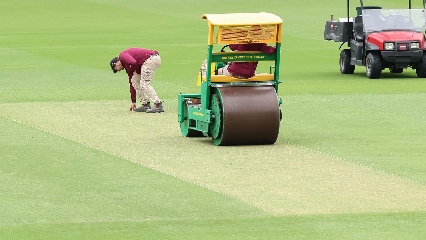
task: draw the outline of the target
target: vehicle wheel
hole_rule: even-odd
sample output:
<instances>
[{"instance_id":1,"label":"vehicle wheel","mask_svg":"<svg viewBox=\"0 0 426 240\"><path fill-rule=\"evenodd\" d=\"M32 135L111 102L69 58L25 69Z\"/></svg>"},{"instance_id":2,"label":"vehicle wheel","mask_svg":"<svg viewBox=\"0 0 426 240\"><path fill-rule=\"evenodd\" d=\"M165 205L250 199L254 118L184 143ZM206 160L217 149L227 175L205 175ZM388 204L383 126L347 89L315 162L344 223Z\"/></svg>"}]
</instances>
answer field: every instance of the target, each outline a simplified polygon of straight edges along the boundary
<instances>
[{"instance_id":1,"label":"vehicle wheel","mask_svg":"<svg viewBox=\"0 0 426 240\"><path fill-rule=\"evenodd\" d=\"M376 79L380 77L382 70L381 57L379 53L375 52L369 52L366 58L366 74L368 78L372 79Z\"/></svg>"},{"instance_id":2,"label":"vehicle wheel","mask_svg":"<svg viewBox=\"0 0 426 240\"><path fill-rule=\"evenodd\" d=\"M340 70L342 74L353 74L355 69L355 65L351 65L350 63L351 57L351 53L350 49L345 49L341 51L340 56Z\"/></svg>"},{"instance_id":3,"label":"vehicle wheel","mask_svg":"<svg viewBox=\"0 0 426 240\"><path fill-rule=\"evenodd\" d=\"M426 78L426 55L423 55L423 56L416 69L416 73L419 78Z\"/></svg>"},{"instance_id":4,"label":"vehicle wheel","mask_svg":"<svg viewBox=\"0 0 426 240\"><path fill-rule=\"evenodd\" d=\"M393 73L402 73L404 69L402 68L390 68L390 72Z\"/></svg>"}]
</instances>

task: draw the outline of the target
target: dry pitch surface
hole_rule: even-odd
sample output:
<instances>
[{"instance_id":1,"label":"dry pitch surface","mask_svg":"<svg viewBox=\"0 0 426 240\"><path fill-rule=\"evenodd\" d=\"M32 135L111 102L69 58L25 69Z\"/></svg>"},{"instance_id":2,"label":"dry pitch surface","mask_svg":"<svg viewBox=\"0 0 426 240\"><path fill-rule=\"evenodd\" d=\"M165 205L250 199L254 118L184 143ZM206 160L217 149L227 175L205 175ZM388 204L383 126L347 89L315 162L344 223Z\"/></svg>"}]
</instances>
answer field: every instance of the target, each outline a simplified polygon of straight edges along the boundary
<instances>
[{"instance_id":1,"label":"dry pitch surface","mask_svg":"<svg viewBox=\"0 0 426 240\"><path fill-rule=\"evenodd\" d=\"M100 102L37 103L13 104L0 104L1 117L9 121L13 121L98 150L138 164L177 178L245 202L273 215L325 214L346 213L416 211L426 211L426 189L423 184L357 164L348 159L343 159L284 142L279 140L275 145L265 146L216 147L209 138L185 138L181 136L177 119L176 102L167 102L165 114L134 113L125 111L128 101L107 101Z\"/></svg>"}]
</instances>

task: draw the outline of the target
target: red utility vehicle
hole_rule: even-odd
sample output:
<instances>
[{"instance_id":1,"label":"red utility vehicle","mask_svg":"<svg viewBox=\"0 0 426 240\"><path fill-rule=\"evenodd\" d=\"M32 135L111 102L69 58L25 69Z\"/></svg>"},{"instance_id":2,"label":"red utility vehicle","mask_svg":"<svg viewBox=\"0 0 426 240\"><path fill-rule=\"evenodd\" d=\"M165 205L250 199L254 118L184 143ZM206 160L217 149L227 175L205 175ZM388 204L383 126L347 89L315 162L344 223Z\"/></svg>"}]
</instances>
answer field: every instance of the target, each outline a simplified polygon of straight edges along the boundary
<instances>
[{"instance_id":1,"label":"red utility vehicle","mask_svg":"<svg viewBox=\"0 0 426 240\"><path fill-rule=\"evenodd\" d=\"M342 43L339 49L347 42L347 48L342 49L340 55L340 70L342 74L353 74L356 66L366 66L366 76L372 79L380 78L382 71L387 68L393 73L402 73L404 69L411 68L415 70L418 77L425 78L426 74L425 35L426 25L425 0L423 0L423 9L411 9L411 0L409 0L408 9L383 9L379 6L364 6L363 1L360 0L360 6L356 7L357 13L356 17L350 17L349 12L349 0L347 0L347 17L335 20L332 14L330 21L326 21L324 33L324 39Z\"/></svg>"}]
</instances>

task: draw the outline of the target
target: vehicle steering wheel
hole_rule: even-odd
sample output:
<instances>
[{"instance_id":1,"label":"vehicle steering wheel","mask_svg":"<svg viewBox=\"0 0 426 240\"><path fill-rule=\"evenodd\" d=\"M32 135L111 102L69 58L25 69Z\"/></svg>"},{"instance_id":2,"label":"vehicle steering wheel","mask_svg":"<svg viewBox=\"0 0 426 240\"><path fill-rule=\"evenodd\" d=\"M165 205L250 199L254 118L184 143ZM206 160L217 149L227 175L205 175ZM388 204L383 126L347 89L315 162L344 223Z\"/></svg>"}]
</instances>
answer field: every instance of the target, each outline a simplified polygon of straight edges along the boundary
<instances>
[{"instance_id":1,"label":"vehicle steering wheel","mask_svg":"<svg viewBox=\"0 0 426 240\"><path fill-rule=\"evenodd\" d=\"M407 18L405 16L401 15L391 15L387 17L387 25L392 25L392 27L406 27L407 23Z\"/></svg>"},{"instance_id":2,"label":"vehicle steering wheel","mask_svg":"<svg viewBox=\"0 0 426 240\"><path fill-rule=\"evenodd\" d=\"M229 45L225 45L221 48L220 52L225 52L225 48L228 47L229 47Z\"/></svg>"},{"instance_id":3,"label":"vehicle steering wheel","mask_svg":"<svg viewBox=\"0 0 426 240\"><path fill-rule=\"evenodd\" d=\"M225 45L221 48L220 52L226 52L225 49L227 46L229 49L229 45ZM226 65L229 63L227 62L222 62Z\"/></svg>"}]
</instances>

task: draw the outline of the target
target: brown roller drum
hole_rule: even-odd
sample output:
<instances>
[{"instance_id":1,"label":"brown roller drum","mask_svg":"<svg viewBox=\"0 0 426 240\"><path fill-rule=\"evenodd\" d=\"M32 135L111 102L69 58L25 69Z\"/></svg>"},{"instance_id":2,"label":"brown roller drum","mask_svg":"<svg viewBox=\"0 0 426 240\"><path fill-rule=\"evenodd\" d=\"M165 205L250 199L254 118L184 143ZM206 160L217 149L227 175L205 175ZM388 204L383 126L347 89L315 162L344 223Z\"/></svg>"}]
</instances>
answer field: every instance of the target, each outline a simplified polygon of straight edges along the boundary
<instances>
[{"instance_id":1,"label":"brown roller drum","mask_svg":"<svg viewBox=\"0 0 426 240\"><path fill-rule=\"evenodd\" d=\"M237 87L222 87L217 89L221 97L222 119L222 136L219 145L247 145L270 144L274 144L278 137L280 121L280 113L277 95L273 86L239 86Z\"/></svg>"}]
</instances>

